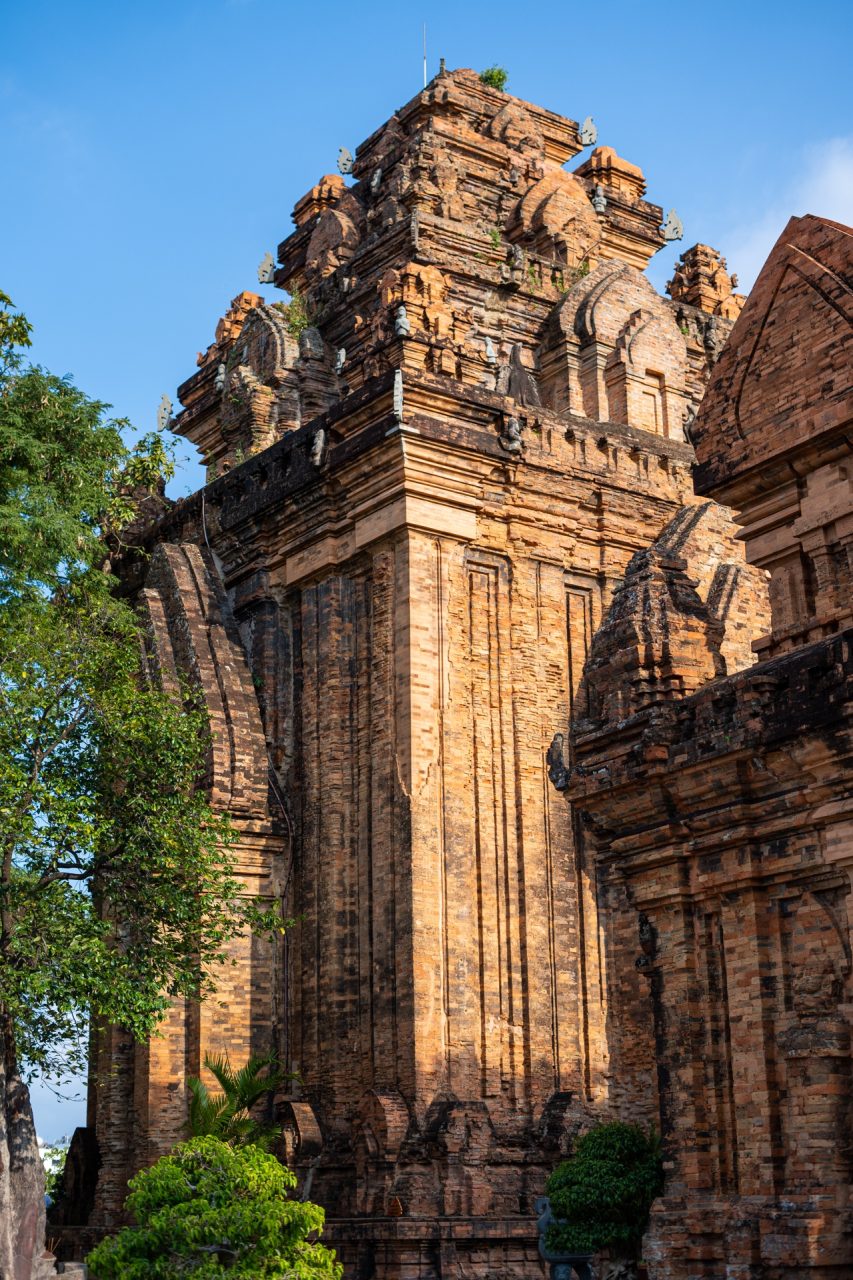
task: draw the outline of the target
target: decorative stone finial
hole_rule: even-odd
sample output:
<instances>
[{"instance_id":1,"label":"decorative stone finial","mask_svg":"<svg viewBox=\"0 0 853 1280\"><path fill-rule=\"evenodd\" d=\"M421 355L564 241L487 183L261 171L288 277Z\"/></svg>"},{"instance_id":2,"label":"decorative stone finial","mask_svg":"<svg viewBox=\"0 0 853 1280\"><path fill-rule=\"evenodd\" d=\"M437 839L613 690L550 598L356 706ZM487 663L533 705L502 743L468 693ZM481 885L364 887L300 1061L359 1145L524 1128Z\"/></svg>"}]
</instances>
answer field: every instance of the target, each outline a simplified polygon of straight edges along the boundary
<instances>
[{"instance_id":1,"label":"decorative stone finial","mask_svg":"<svg viewBox=\"0 0 853 1280\"><path fill-rule=\"evenodd\" d=\"M161 431L167 428L171 420L173 407L172 402L166 393L164 393L159 404L157 414L157 429Z\"/></svg>"},{"instance_id":2,"label":"decorative stone finial","mask_svg":"<svg viewBox=\"0 0 853 1280\"><path fill-rule=\"evenodd\" d=\"M399 424L403 421L404 398L402 370L398 368L395 372L394 378L393 395L393 410L394 416Z\"/></svg>"},{"instance_id":3,"label":"decorative stone finial","mask_svg":"<svg viewBox=\"0 0 853 1280\"><path fill-rule=\"evenodd\" d=\"M546 762L549 779L557 791L563 791L567 789L569 780L569 773L565 763L563 751L564 747L564 735L558 732L554 734L546 755Z\"/></svg>"},{"instance_id":4,"label":"decorative stone finial","mask_svg":"<svg viewBox=\"0 0 853 1280\"><path fill-rule=\"evenodd\" d=\"M579 138L581 143L584 147L588 146L592 146L596 143L598 135L598 131L592 117L588 116L584 121L579 131Z\"/></svg>"},{"instance_id":5,"label":"decorative stone finial","mask_svg":"<svg viewBox=\"0 0 853 1280\"><path fill-rule=\"evenodd\" d=\"M541 400L535 376L524 366L522 348L520 344L514 344L510 352L508 390L509 395L520 404L526 406L541 407Z\"/></svg>"},{"instance_id":6,"label":"decorative stone finial","mask_svg":"<svg viewBox=\"0 0 853 1280\"><path fill-rule=\"evenodd\" d=\"M683 420L683 428L685 439L692 445L693 441L691 432L696 419L697 407L695 403L689 402L686 407Z\"/></svg>"},{"instance_id":7,"label":"decorative stone finial","mask_svg":"<svg viewBox=\"0 0 853 1280\"><path fill-rule=\"evenodd\" d=\"M499 437L499 441L504 449L511 454L521 454L523 450L523 443L521 438L522 424L518 417L510 416L503 419L503 429Z\"/></svg>"},{"instance_id":8,"label":"decorative stone finial","mask_svg":"<svg viewBox=\"0 0 853 1280\"><path fill-rule=\"evenodd\" d=\"M300 333L299 343L300 355L303 359L322 359L324 355L324 348L322 336L316 327L310 326Z\"/></svg>"},{"instance_id":9,"label":"decorative stone finial","mask_svg":"<svg viewBox=\"0 0 853 1280\"><path fill-rule=\"evenodd\" d=\"M269 284L274 283L275 269L275 262L270 252L265 253L258 267L257 274L259 283L264 284Z\"/></svg>"},{"instance_id":10,"label":"decorative stone finial","mask_svg":"<svg viewBox=\"0 0 853 1280\"><path fill-rule=\"evenodd\" d=\"M675 209L671 209L668 214L662 228L665 241L670 242L682 239L684 233L683 224Z\"/></svg>"},{"instance_id":11,"label":"decorative stone finial","mask_svg":"<svg viewBox=\"0 0 853 1280\"><path fill-rule=\"evenodd\" d=\"M315 467L320 468L325 458L326 444L326 431L322 428L318 428L313 435L310 457L310 461Z\"/></svg>"}]
</instances>

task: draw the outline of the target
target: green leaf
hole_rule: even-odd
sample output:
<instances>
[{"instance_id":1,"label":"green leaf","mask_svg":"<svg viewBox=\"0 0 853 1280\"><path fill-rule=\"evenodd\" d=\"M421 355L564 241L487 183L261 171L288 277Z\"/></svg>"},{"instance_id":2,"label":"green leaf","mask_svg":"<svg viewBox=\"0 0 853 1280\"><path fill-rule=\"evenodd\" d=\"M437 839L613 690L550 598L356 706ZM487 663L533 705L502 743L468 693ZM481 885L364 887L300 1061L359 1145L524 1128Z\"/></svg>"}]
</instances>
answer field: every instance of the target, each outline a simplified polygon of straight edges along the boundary
<instances>
[{"instance_id":1,"label":"green leaf","mask_svg":"<svg viewBox=\"0 0 853 1280\"><path fill-rule=\"evenodd\" d=\"M625 1252L635 1252L647 1225L651 1203L664 1187L659 1139L638 1126L613 1122L594 1127L577 1140L572 1158L558 1166L547 1181L546 1188L557 1224L550 1229L548 1243L555 1251L590 1253L609 1247Z\"/></svg>"},{"instance_id":2,"label":"green leaf","mask_svg":"<svg viewBox=\"0 0 853 1280\"><path fill-rule=\"evenodd\" d=\"M250 927L274 927L255 903L246 902L234 873L233 830L227 817L211 809L202 785L212 736L203 707L190 687L170 694L140 678L141 628L130 604L116 595L108 557L124 543L123 522L139 517L170 467L168 448L159 436L148 436L130 450L105 407L64 380L23 364L21 350L29 340L29 326L0 293L0 1004L11 1014L19 1056L30 1073L60 1074L85 1062L89 1023L120 1025L140 1040L154 1033L174 997L198 998L214 988L218 969L229 961L229 943Z\"/></svg>"},{"instance_id":3,"label":"green leaf","mask_svg":"<svg viewBox=\"0 0 853 1280\"><path fill-rule=\"evenodd\" d=\"M258 1105L263 1099L269 1099L282 1084L293 1077L277 1066L274 1055L252 1057L243 1067L235 1071L226 1055L206 1055L204 1064L220 1085L222 1093L211 1095L198 1077L189 1077L190 1100L189 1131L194 1136L211 1134L233 1143L248 1142L267 1148L279 1134L276 1126L264 1123L257 1113Z\"/></svg>"},{"instance_id":4,"label":"green leaf","mask_svg":"<svg viewBox=\"0 0 853 1280\"><path fill-rule=\"evenodd\" d=\"M86 1258L94 1280L131 1280L135 1277L156 1277L162 1280L188 1276L210 1280L227 1275L231 1280L341 1280L342 1269L333 1252L309 1237L323 1230L324 1212L318 1205L289 1198L297 1178L274 1158L254 1146L232 1147L213 1136L194 1138L133 1179L127 1205L137 1222L101 1244Z\"/></svg>"}]
</instances>

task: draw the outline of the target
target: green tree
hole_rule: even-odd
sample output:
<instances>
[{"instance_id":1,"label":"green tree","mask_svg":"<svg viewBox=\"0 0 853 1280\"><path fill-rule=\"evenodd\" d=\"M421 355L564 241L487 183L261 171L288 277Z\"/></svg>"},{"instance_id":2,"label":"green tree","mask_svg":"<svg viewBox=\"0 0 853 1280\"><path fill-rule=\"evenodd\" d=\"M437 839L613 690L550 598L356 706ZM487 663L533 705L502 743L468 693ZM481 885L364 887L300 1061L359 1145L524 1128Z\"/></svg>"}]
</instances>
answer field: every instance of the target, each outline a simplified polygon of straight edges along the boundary
<instances>
[{"instance_id":1,"label":"green tree","mask_svg":"<svg viewBox=\"0 0 853 1280\"><path fill-rule=\"evenodd\" d=\"M70 1143L68 1137L63 1137L56 1143L40 1146L40 1156L44 1169L45 1193L54 1199L61 1184Z\"/></svg>"},{"instance_id":2,"label":"green tree","mask_svg":"<svg viewBox=\"0 0 853 1280\"><path fill-rule=\"evenodd\" d=\"M85 1061L88 1019L118 1024L140 1039L154 1032L173 995L198 996L212 985L227 943L253 916L241 902L230 851L231 831L227 819L211 810L202 787L209 737L205 714L189 695L182 700L140 680L140 632L131 606L116 595L109 556L122 548L122 531L171 467L169 452L159 437L146 437L131 449L123 440L123 426L72 384L24 362L30 327L0 293L0 1205L21 1163L4 1159L3 1138L29 1109L19 1067L46 1075L78 1069ZM40 1194L42 1176L33 1134L17 1132L17 1150L28 1149L23 1199ZM0 1239L0 1271L11 1270Z\"/></svg>"},{"instance_id":3,"label":"green tree","mask_svg":"<svg viewBox=\"0 0 853 1280\"><path fill-rule=\"evenodd\" d=\"M171 450L157 432L146 435L132 448L125 445L122 434L130 424L106 416L109 406L89 398L67 378L59 378L38 367L25 364L24 353L30 342L31 325L13 309L10 298L0 291L0 602L5 604L23 595L44 594L88 575L90 589L108 587L108 575L93 576L92 569L106 569L107 542L120 543L120 529L131 521L138 508L138 495L157 488L162 478L172 474Z\"/></svg>"},{"instance_id":4,"label":"green tree","mask_svg":"<svg viewBox=\"0 0 853 1280\"><path fill-rule=\"evenodd\" d=\"M572 1157L557 1167L549 1178L546 1187L554 1216L559 1222L549 1230L548 1246L555 1251L571 1253L593 1253L608 1247L629 1255L637 1250L646 1227L652 1200L663 1191L663 1172L658 1139L637 1126L614 1122L596 1126L577 1140Z\"/></svg>"},{"instance_id":5,"label":"green tree","mask_svg":"<svg viewBox=\"0 0 853 1280\"><path fill-rule=\"evenodd\" d=\"M498 65L494 65L481 72L478 79L484 84L500 91L504 91L508 78L508 73L506 69Z\"/></svg>"},{"instance_id":6,"label":"green tree","mask_svg":"<svg viewBox=\"0 0 853 1280\"><path fill-rule=\"evenodd\" d=\"M273 1125L265 1124L252 1114L260 1102L292 1076L277 1067L275 1056L254 1056L241 1068L235 1071L226 1055L206 1055L204 1065L219 1083L221 1092L211 1093L198 1077L188 1077L187 1083L190 1094L189 1117L189 1132L194 1137L210 1135L231 1143L244 1144L250 1143L267 1149L280 1131Z\"/></svg>"},{"instance_id":7,"label":"green tree","mask_svg":"<svg viewBox=\"0 0 853 1280\"><path fill-rule=\"evenodd\" d=\"M312 1203L288 1198L297 1181L294 1174L256 1146L233 1147L212 1136L191 1139L132 1180L127 1206L139 1225L126 1228L91 1251L86 1261L95 1280L170 1280L190 1276L202 1280L228 1276L231 1280L340 1280L342 1269L333 1252L310 1238L324 1227L324 1210Z\"/></svg>"}]
</instances>

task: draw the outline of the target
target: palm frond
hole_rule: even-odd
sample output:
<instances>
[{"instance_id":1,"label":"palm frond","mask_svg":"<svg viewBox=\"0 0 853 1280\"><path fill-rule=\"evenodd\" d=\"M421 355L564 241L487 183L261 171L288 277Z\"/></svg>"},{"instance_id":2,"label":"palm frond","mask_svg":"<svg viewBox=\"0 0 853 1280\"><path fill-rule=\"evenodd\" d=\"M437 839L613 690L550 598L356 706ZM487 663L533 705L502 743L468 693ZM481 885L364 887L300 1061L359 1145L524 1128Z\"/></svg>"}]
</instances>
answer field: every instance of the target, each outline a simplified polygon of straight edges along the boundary
<instances>
[{"instance_id":1,"label":"palm frond","mask_svg":"<svg viewBox=\"0 0 853 1280\"><path fill-rule=\"evenodd\" d=\"M227 1054L206 1054L204 1060L204 1067L212 1074L219 1084L224 1094L230 1097L234 1092L234 1074Z\"/></svg>"},{"instance_id":2,"label":"palm frond","mask_svg":"<svg viewBox=\"0 0 853 1280\"><path fill-rule=\"evenodd\" d=\"M275 1054L252 1056L244 1066L234 1071L226 1054L206 1054L203 1064L220 1086L221 1092L212 1094L200 1079L193 1077L188 1078L189 1098L189 1127L193 1136L211 1134L234 1144L250 1143L268 1147L277 1135L277 1126L263 1124L251 1115L252 1108L264 1097L292 1077L280 1067Z\"/></svg>"},{"instance_id":3,"label":"palm frond","mask_svg":"<svg viewBox=\"0 0 853 1280\"><path fill-rule=\"evenodd\" d=\"M235 1094L248 1109L261 1097L278 1087L286 1077L286 1073L278 1069L274 1069L276 1060L273 1056L251 1058L246 1065L235 1073L233 1078ZM267 1074L261 1075L262 1070Z\"/></svg>"}]
</instances>

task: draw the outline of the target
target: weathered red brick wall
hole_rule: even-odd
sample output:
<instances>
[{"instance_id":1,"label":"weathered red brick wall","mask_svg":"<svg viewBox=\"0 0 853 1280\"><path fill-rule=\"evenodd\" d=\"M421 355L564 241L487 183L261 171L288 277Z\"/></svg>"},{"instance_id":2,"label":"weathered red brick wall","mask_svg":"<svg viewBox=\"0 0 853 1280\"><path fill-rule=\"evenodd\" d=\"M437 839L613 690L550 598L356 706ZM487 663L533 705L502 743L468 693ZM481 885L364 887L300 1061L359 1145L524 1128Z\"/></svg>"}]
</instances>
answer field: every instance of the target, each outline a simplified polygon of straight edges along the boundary
<instances>
[{"instance_id":1,"label":"weathered red brick wall","mask_svg":"<svg viewBox=\"0 0 853 1280\"><path fill-rule=\"evenodd\" d=\"M202 1003L182 1000L174 1005L155 1038L139 1046L120 1028L99 1029L94 1036L88 1124L96 1130L100 1162L93 1217L98 1227L111 1227L121 1221L128 1178L140 1167L152 1163L186 1135L187 1111L186 1075L201 1075L205 1053L227 1052L235 1063L269 1047L277 967L273 945L246 936L229 946L230 964L223 965L215 997ZM266 744L251 674L230 608L210 555L192 543L177 544L159 543L146 570L140 601L146 625L146 652L153 676L170 686L182 675L199 689L210 721L212 738L207 783L213 802L231 814L240 837L236 849L239 875L249 896L274 897L287 844L269 818Z\"/></svg>"},{"instance_id":2,"label":"weathered red brick wall","mask_svg":"<svg viewBox=\"0 0 853 1280\"><path fill-rule=\"evenodd\" d=\"M666 1156L666 1191L655 1207L643 1250L656 1280L727 1276L781 1280L804 1274L826 1280L853 1275L853 1230L848 1207L851 1141L851 867L853 863L853 765L850 708L853 632L837 591L849 571L851 391L849 289L851 235L847 229L807 217L792 220L769 259L724 350L694 427L702 491L736 502L751 569L723 564L733 529L716 518L718 536L680 537L692 515L683 511L650 550L635 557L592 646L585 679L590 689L589 715L574 724L574 763L568 794L582 820L587 855L598 867L601 912L607 924L613 1062L631 1077L641 1068L636 1044L653 1047ZM753 645L766 660L749 667L745 642L750 632L766 638ZM763 570L770 570L769 612L761 600Z\"/></svg>"},{"instance_id":3,"label":"weathered red brick wall","mask_svg":"<svg viewBox=\"0 0 853 1280\"><path fill-rule=\"evenodd\" d=\"M693 431L697 450L696 487L741 510L747 558L769 572L773 631L761 640L761 656L771 656L838 632L853 623L853 532L850 464L851 368L853 361L853 296L850 289L851 229L809 215L791 219L777 243L737 324L725 355L716 368Z\"/></svg>"},{"instance_id":4,"label":"weathered red brick wall","mask_svg":"<svg viewBox=\"0 0 853 1280\"><path fill-rule=\"evenodd\" d=\"M612 1112L650 1120L656 1112L655 1041L636 1016L633 1036L620 1025L612 991L630 986L634 1009L645 979L619 967L632 927L622 909L601 915L597 868L548 774L572 764L552 736L592 708L583 675L595 634L630 560L694 500L685 430L727 329L728 276L712 286L714 313L658 296L641 272L663 241L661 208L646 201L641 170L601 147L571 175L563 167L581 148L575 123L491 89L467 71L441 74L358 149L351 184L327 175L295 207L296 231L280 246L277 281L296 295L288 308L239 294L181 393L179 428L202 449L210 481L203 493L178 505L146 536L156 550L147 583L128 566L126 589L145 593L160 666L187 669L204 692L216 736L209 782L216 801L237 814L247 891L271 891L298 921L278 953L246 940L223 1000L172 1013L163 1040L136 1052L115 1032L99 1052L119 1073L98 1083L92 1116L105 1154L97 1213L114 1223L124 1178L178 1135L185 1079L206 1048L275 1048L300 1080L277 1104L285 1148L307 1194L328 1206L330 1237L360 1277L539 1275L532 1202L579 1127ZM702 586L713 628L738 607L740 563L732 552L729 575ZM743 650L743 635L729 627L730 656Z\"/></svg>"}]
</instances>

